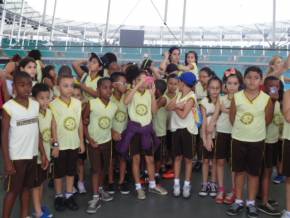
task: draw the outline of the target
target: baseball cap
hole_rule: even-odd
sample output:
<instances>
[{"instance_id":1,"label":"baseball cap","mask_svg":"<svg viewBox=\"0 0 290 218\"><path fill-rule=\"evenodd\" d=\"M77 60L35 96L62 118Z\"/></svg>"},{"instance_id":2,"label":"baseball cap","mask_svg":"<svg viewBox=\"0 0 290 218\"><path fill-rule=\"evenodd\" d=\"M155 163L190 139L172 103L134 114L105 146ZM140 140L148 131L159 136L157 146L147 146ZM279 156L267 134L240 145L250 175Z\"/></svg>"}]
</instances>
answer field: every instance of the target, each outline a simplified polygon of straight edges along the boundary
<instances>
[{"instance_id":1,"label":"baseball cap","mask_svg":"<svg viewBox=\"0 0 290 218\"><path fill-rule=\"evenodd\" d=\"M183 82L187 85L191 87L193 87L197 82L196 76L191 72L185 72L180 75L182 76L179 76L179 80Z\"/></svg>"}]
</instances>

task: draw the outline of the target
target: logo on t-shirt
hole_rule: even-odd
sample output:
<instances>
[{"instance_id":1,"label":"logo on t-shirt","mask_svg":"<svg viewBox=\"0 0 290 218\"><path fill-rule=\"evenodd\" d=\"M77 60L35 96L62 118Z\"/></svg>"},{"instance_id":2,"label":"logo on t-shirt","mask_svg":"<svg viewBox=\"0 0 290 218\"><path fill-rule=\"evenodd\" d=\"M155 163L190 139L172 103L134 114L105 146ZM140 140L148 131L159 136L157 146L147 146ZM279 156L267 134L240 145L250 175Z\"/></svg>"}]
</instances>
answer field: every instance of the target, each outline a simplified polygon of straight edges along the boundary
<instances>
[{"instance_id":1,"label":"logo on t-shirt","mask_svg":"<svg viewBox=\"0 0 290 218\"><path fill-rule=\"evenodd\" d=\"M115 119L116 121L121 123L125 121L126 119L126 113L122 111L117 111L115 115Z\"/></svg>"},{"instance_id":2,"label":"logo on t-shirt","mask_svg":"<svg viewBox=\"0 0 290 218\"><path fill-rule=\"evenodd\" d=\"M71 117L67 117L64 121L64 126L66 130L72 131L76 129L76 123L75 118Z\"/></svg>"},{"instance_id":3,"label":"logo on t-shirt","mask_svg":"<svg viewBox=\"0 0 290 218\"><path fill-rule=\"evenodd\" d=\"M252 113L248 112L244 113L241 117L240 121L244 124L246 125L250 125L253 121L254 119L254 115Z\"/></svg>"},{"instance_id":4,"label":"logo on t-shirt","mask_svg":"<svg viewBox=\"0 0 290 218\"><path fill-rule=\"evenodd\" d=\"M42 138L45 143L49 143L51 140L51 132L50 128L47 128L45 129L41 132Z\"/></svg>"},{"instance_id":5,"label":"logo on t-shirt","mask_svg":"<svg viewBox=\"0 0 290 218\"><path fill-rule=\"evenodd\" d=\"M108 117L104 117L106 116L102 117L99 119L99 120L98 124L100 128L104 129L108 129L110 127L111 119Z\"/></svg>"},{"instance_id":6,"label":"logo on t-shirt","mask_svg":"<svg viewBox=\"0 0 290 218\"><path fill-rule=\"evenodd\" d=\"M141 116L145 116L148 112L147 106L143 104L138 104L136 107L136 113Z\"/></svg>"},{"instance_id":7,"label":"logo on t-shirt","mask_svg":"<svg viewBox=\"0 0 290 218\"><path fill-rule=\"evenodd\" d=\"M34 118L28 119L18 120L20 121L16 121L16 125L18 126L22 126L36 123L38 122L38 117Z\"/></svg>"}]
</instances>

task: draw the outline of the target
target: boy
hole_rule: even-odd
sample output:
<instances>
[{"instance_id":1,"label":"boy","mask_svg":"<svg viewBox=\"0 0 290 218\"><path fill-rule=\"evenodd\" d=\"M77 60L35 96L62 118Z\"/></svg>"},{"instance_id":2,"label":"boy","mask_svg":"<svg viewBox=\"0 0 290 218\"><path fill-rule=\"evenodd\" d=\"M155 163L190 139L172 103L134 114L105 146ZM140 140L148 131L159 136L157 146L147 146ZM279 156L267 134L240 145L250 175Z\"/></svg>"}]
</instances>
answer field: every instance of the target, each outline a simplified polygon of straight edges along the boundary
<instances>
[{"instance_id":1,"label":"boy","mask_svg":"<svg viewBox=\"0 0 290 218\"><path fill-rule=\"evenodd\" d=\"M2 218L9 218L11 215L15 201L19 194L21 197L21 217L27 217L29 212L29 200L30 198L29 191L34 185L37 156L39 150L41 154L42 168L46 169L48 165L48 161L44 150L41 138L39 138L38 118L39 110L39 104L35 101L29 98L32 88L32 80L29 74L22 72L16 72L13 76L13 85L16 97L8 101L3 106L2 131L2 148L6 178L6 192L3 203L3 207Z\"/></svg>"},{"instance_id":2,"label":"boy","mask_svg":"<svg viewBox=\"0 0 290 218\"><path fill-rule=\"evenodd\" d=\"M50 91L49 87L45 84L41 83L37 83L32 90L32 95L36 100L39 104L40 108L39 113L39 127L44 148L46 156L50 162L51 154L50 156L51 144L51 134L52 112L48 108L50 100ZM33 214L37 217L53 217L46 206L42 206L43 183L48 177L48 170L43 170L41 166L41 159L39 154L37 162L37 175L35 181L34 187L32 191L34 207L35 213Z\"/></svg>"},{"instance_id":3,"label":"boy","mask_svg":"<svg viewBox=\"0 0 290 218\"><path fill-rule=\"evenodd\" d=\"M53 144L52 154L54 165L54 176L55 198L54 205L56 211L63 211L66 207L71 210L78 210L78 206L73 197L73 191L74 177L76 174L78 153L84 153L85 149L83 142L83 131L81 115L81 102L73 97L72 98L74 81L73 77L69 74L63 74L58 77L58 83L60 91L60 97L57 98L50 103L50 108L53 114L52 128ZM62 178L65 177L66 183L66 192L64 196L62 192Z\"/></svg>"},{"instance_id":4,"label":"boy","mask_svg":"<svg viewBox=\"0 0 290 218\"><path fill-rule=\"evenodd\" d=\"M108 194L102 187L104 178L108 172L110 162L112 158L112 138L111 133L112 125L112 121L114 117L117 110L117 106L110 100L112 93L112 84L109 78L105 77L98 80L97 86L97 90L99 94L98 98L90 100L84 112L84 119L89 119L89 125L85 127L85 134L86 138L89 143L88 148L88 153L91 164L92 175L92 179L93 199L89 201L89 205L86 212L90 214L96 213L98 208L100 207L100 200L107 201L113 200L113 197Z\"/></svg>"},{"instance_id":5,"label":"boy","mask_svg":"<svg viewBox=\"0 0 290 218\"><path fill-rule=\"evenodd\" d=\"M115 103L117 107L117 111L113 120L112 129L113 129L112 134L113 140L113 158L110 164L109 181L109 188L108 192L113 195L114 191L114 164L115 158L119 158L120 163L119 164L119 168L120 172L119 176L119 183L118 183L121 194L129 194L130 192L128 185L125 181L126 167L126 160L122 156L117 154L116 147L116 143L121 140L121 135L127 127L128 117L127 107L124 103L124 97L127 90L127 84L126 75L121 72L114 72L110 78L112 82L113 90L113 94L111 100Z\"/></svg>"},{"instance_id":6,"label":"boy","mask_svg":"<svg viewBox=\"0 0 290 218\"><path fill-rule=\"evenodd\" d=\"M180 186L180 174L182 158L186 159L185 160L185 179L183 187L183 197L187 199L191 196L191 188L190 184L192 173L192 161L195 151L195 138L198 133L198 129L194 119L193 113L192 111L196 103L195 95L192 89L196 83L196 79L195 75L190 72L184 72L179 78L179 89L180 91L174 101L173 101L167 106L172 112L170 121L170 125L172 133L172 138L173 146L172 150L174 157L174 172L175 176L173 190L173 194L175 197L179 197L181 193Z\"/></svg>"}]
</instances>

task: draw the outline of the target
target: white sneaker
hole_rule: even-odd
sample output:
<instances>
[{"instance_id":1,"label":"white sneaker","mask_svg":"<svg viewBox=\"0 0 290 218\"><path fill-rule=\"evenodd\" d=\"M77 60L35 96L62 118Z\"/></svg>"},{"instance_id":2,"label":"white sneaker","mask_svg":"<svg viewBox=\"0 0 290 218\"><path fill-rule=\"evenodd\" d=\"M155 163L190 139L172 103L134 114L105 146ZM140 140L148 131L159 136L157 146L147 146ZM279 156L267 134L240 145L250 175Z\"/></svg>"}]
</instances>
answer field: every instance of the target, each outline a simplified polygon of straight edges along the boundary
<instances>
[{"instance_id":1,"label":"white sneaker","mask_svg":"<svg viewBox=\"0 0 290 218\"><path fill-rule=\"evenodd\" d=\"M93 214L97 212L97 211L101 206L100 198L98 197L96 198L94 198L90 201L87 203L89 204L87 209L86 212L90 214Z\"/></svg>"},{"instance_id":2,"label":"white sneaker","mask_svg":"<svg viewBox=\"0 0 290 218\"><path fill-rule=\"evenodd\" d=\"M185 185L183 188L183 198L187 199L190 198L191 194L191 186L189 185Z\"/></svg>"},{"instance_id":3,"label":"white sneaker","mask_svg":"<svg viewBox=\"0 0 290 218\"><path fill-rule=\"evenodd\" d=\"M285 209L284 211L283 209L281 218L289 218L287 215L287 211Z\"/></svg>"},{"instance_id":4,"label":"white sneaker","mask_svg":"<svg viewBox=\"0 0 290 218\"><path fill-rule=\"evenodd\" d=\"M173 188L173 196L175 197L179 197L181 193L181 190L180 185L174 185Z\"/></svg>"},{"instance_id":5,"label":"white sneaker","mask_svg":"<svg viewBox=\"0 0 290 218\"><path fill-rule=\"evenodd\" d=\"M84 194L87 193L86 189L84 185L84 183L80 182L78 182L78 191L80 194Z\"/></svg>"}]
</instances>

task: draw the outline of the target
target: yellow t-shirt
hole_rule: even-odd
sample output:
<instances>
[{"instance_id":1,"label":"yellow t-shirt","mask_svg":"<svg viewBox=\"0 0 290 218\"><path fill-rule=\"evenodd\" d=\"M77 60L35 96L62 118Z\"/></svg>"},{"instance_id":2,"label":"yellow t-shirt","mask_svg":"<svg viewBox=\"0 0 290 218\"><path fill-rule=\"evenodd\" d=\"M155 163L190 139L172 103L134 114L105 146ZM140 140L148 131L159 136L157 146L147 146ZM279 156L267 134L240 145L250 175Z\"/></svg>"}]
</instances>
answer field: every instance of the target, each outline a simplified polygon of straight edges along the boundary
<instances>
[{"instance_id":1,"label":"yellow t-shirt","mask_svg":"<svg viewBox=\"0 0 290 218\"><path fill-rule=\"evenodd\" d=\"M72 98L69 104L67 104L58 97L50 103L50 108L56 121L57 129L57 138L59 145L59 149L61 150L76 149L80 147L79 127L81 118L82 105L80 101L78 99Z\"/></svg>"},{"instance_id":2,"label":"yellow t-shirt","mask_svg":"<svg viewBox=\"0 0 290 218\"><path fill-rule=\"evenodd\" d=\"M281 106L279 102L277 100L275 103L274 114L272 122L267 126L266 137L265 143L277 143L282 133L283 127L283 121L284 123L283 115L281 111Z\"/></svg>"},{"instance_id":3,"label":"yellow t-shirt","mask_svg":"<svg viewBox=\"0 0 290 218\"><path fill-rule=\"evenodd\" d=\"M229 113L226 113L222 112L219 117L217 121L216 127L216 131L222 133L226 133L230 134L232 131L232 125L231 125L229 117ZM227 97L229 96L227 95L223 96L220 96L220 102L226 109L230 109L231 104L231 100Z\"/></svg>"},{"instance_id":4,"label":"yellow t-shirt","mask_svg":"<svg viewBox=\"0 0 290 218\"><path fill-rule=\"evenodd\" d=\"M112 126L113 130L114 130L121 134L126 128L127 127L128 119L128 114L127 107L124 103L124 94L119 101L115 96L113 96L111 97L111 101L117 106L117 110L114 117Z\"/></svg>"},{"instance_id":5,"label":"yellow t-shirt","mask_svg":"<svg viewBox=\"0 0 290 218\"><path fill-rule=\"evenodd\" d=\"M256 142L260 141L265 140L266 136L265 109L268 103L270 98L268 95L261 91L259 95L252 101L251 101L245 96L244 91L240 91L234 95L234 98L236 106L236 114L234 123L232 131L232 138L240 141L249 142Z\"/></svg>"},{"instance_id":6,"label":"yellow t-shirt","mask_svg":"<svg viewBox=\"0 0 290 218\"><path fill-rule=\"evenodd\" d=\"M136 92L131 102L128 106L128 113L131 121L133 121L141 124L141 126L145 126L150 124L152 120L151 105L152 101L150 92L148 91L150 90L145 90L145 92L144 93Z\"/></svg>"},{"instance_id":7,"label":"yellow t-shirt","mask_svg":"<svg viewBox=\"0 0 290 218\"><path fill-rule=\"evenodd\" d=\"M203 87L200 82L198 82L195 87L195 92L198 102L200 102L203 98L207 97L207 90L203 88Z\"/></svg>"},{"instance_id":8,"label":"yellow t-shirt","mask_svg":"<svg viewBox=\"0 0 290 218\"><path fill-rule=\"evenodd\" d=\"M37 77L37 81L40 83L42 80L42 74L41 61L40 60L36 60L36 67Z\"/></svg>"},{"instance_id":9,"label":"yellow t-shirt","mask_svg":"<svg viewBox=\"0 0 290 218\"><path fill-rule=\"evenodd\" d=\"M110 141L112 139L111 132L113 119L117 110L117 106L111 101L106 105L102 102L100 98L95 98L97 99L92 99L89 101L90 111L90 121L88 127L88 132L90 136L95 142L99 144L103 144Z\"/></svg>"},{"instance_id":10,"label":"yellow t-shirt","mask_svg":"<svg viewBox=\"0 0 290 218\"><path fill-rule=\"evenodd\" d=\"M90 74L86 73L82 76L81 80L86 86L93 89L94 90L98 89L97 88L97 84L98 80L102 77L98 76L96 78L92 79L90 75ZM94 97L85 92L84 93L84 97L86 101L88 101L92 99L94 99Z\"/></svg>"},{"instance_id":11,"label":"yellow t-shirt","mask_svg":"<svg viewBox=\"0 0 290 218\"><path fill-rule=\"evenodd\" d=\"M161 107L157 112L157 113L153 115L153 127L157 136L157 137L161 137L166 135L167 125L168 112L167 111L165 108L166 107Z\"/></svg>"},{"instance_id":12,"label":"yellow t-shirt","mask_svg":"<svg viewBox=\"0 0 290 218\"><path fill-rule=\"evenodd\" d=\"M288 140L290 140L290 123L288 122L284 119L283 134L282 138Z\"/></svg>"},{"instance_id":13,"label":"yellow t-shirt","mask_svg":"<svg viewBox=\"0 0 290 218\"><path fill-rule=\"evenodd\" d=\"M45 113L46 114L39 113L39 128L41 135L45 152L48 159L50 162L51 156L51 142L52 144L51 137L51 127L52 117L52 113L50 109L47 109ZM38 156L38 164L40 164L41 163L40 154Z\"/></svg>"},{"instance_id":14,"label":"yellow t-shirt","mask_svg":"<svg viewBox=\"0 0 290 218\"><path fill-rule=\"evenodd\" d=\"M209 124L215 111L215 104L213 102L209 102L209 100L206 96L206 98L204 98L200 101L200 105L206 110L206 116L207 120L203 122L207 122L207 124ZM213 138L215 138L215 132L212 137ZM215 129L214 132L216 131Z\"/></svg>"}]
</instances>

